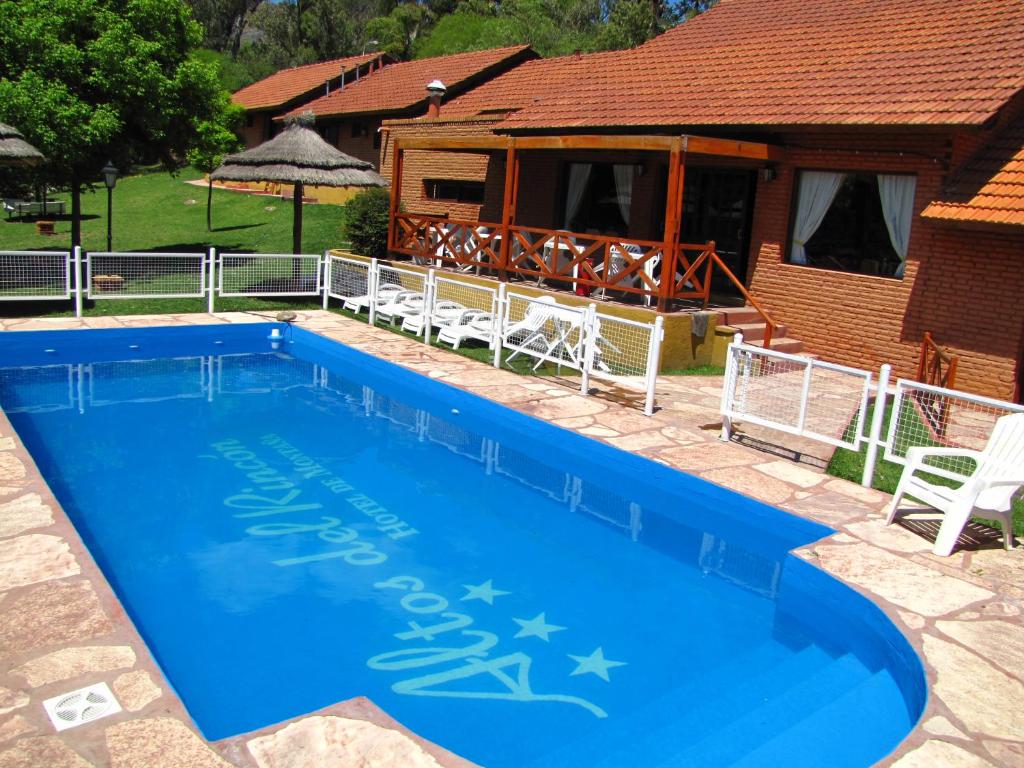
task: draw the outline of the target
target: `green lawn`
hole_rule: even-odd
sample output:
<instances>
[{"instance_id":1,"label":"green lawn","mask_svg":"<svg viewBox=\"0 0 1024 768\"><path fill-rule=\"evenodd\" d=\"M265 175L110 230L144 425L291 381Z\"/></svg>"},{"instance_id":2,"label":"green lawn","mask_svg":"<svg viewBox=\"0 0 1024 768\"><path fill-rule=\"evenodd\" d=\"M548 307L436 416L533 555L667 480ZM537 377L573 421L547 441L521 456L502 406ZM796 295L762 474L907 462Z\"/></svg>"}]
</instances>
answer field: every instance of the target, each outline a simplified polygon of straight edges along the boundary
<instances>
[{"instance_id":1,"label":"green lawn","mask_svg":"<svg viewBox=\"0 0 1024 768\"><path fill-rule=\"evenodd\" d=\"M142 172L119 180L113 194L113 249L119 251L201 251L212 245L220 250L274 253L291 253L293 205L290 200L215 189L213 196L213 232L206 231L206 187L190 185L187 181L201 179L201 174L187 167L174 177L163 171ZM0 220L0 250L65 249L70 247L70 219L57 219L56 236L38 236L34 221ZM304 209L303 250L312 254L342 244L341 207L334 205L305 205ZM101 185L82 194L82 229L83 249L106 250L106 188ZM70 211L69 194L53 194L50 199L64 199Z\"/></svg>"},{"instance_id":2,"label":"green lawn","mask_svg":"<svg viewBox=\"0 0 1024 768\"><path fill-rule=\"evenodd\" d=\"M867 448L866 443L858 453L842 448L836 450L827 468L827 472L831 475L860 483L864 467ZM880 449L873 480L873 488L889 493L894 493L903 471L902 465L884 460ZM1024 536L1024 498L1019 498L1015 501L1013 518L1015 535ZM892 414L892 405L890 401L886 407L882 433L883 438L887 434ZM926 479L937 484L954 485L953 481L934 475L923 475ZM873 405L867 411L866 423L871 424ZM851 439L853 424L844 435L844 439ZM997 523L987 520L982 521L998 528ZM912 409L908 409L903 418L913 413ZM914 430L919 434L924 430Z\"/></svg>"}]
</instances>

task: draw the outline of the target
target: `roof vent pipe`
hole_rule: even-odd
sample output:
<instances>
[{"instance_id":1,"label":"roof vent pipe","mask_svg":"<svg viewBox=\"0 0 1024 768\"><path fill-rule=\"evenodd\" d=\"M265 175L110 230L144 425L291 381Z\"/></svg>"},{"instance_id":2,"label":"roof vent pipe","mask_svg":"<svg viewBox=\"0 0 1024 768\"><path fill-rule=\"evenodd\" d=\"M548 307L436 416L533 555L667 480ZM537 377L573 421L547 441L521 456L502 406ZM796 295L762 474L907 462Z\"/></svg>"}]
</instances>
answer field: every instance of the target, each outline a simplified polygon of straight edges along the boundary
<instances>
[{"instance_id":1,"label":"roof vent pipe","mask_svg":"<svg viewBox=\"0 0 1024 768\"><path fill-rule=\"evenodd\" d=\"M427 117L435 119L440 116L440 106L447 89L442 81L435 79L426 86L428 97L428 106Z\"/></svg>"}]
</instances>

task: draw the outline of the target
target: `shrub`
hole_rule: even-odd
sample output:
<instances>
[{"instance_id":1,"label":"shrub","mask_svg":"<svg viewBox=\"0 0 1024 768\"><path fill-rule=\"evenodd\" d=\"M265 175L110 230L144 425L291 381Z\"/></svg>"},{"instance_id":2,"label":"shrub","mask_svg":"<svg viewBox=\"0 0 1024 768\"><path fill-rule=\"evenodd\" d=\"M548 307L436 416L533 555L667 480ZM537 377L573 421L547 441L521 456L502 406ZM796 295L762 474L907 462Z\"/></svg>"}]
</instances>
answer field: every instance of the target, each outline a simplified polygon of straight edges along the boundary
<instances>
[{"instance_id":1,"label":"shrub","mask_svg":"<svg viewBox=\"0 0 1024 768\"><path fill-rule=\"evenodd\" d=\"M372 258L384 258L387 253L387 239L389 220L390 197L387 190L380 188L369 188L360 192L349 201L345 207L344 219L347 236L355 253Z\"/></svg>"}]
</instances>

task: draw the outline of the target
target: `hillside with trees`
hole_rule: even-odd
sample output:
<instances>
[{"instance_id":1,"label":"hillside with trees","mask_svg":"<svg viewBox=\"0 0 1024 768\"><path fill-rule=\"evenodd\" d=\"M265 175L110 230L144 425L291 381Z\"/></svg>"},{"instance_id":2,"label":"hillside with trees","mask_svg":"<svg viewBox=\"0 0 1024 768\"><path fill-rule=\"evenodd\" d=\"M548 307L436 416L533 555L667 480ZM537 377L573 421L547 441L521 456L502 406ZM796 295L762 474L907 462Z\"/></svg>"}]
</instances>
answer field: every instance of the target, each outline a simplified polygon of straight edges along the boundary
<instances>
[{"instance_id":1,"label":"hillside with trees","mask_svg":"<svg viewBox=\"0 0 1024 768\"><path fill-rule=\"evenodd\" d=\"M235 90L282 68L377 50L384 51L400 61L517 44L530 44L543 56L633 47L715 4L713 0L425 0L416 3L380 0L187 0L206 32L204 43L206 59L220 61L225 88Z\"/></svg>"}]
</instances>

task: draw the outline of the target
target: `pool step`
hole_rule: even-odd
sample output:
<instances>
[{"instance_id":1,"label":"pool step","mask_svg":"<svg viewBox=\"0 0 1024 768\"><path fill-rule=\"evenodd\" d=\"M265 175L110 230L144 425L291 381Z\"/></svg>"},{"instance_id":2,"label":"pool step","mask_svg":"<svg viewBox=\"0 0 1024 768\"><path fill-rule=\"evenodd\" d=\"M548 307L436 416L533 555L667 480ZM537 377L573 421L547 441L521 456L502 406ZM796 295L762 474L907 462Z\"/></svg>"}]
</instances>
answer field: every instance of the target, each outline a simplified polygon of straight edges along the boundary
<instances>
[{"instance_id":1,"label":"pool step","mask_svg":"<svg viewBox=\"0 0 1024 768\"><path fill-rule=\"evenodd\" d=\"M833 701L837 691L845 691L858 686L870 677L871 673L853 656L848 654L840 657L814 673L771 695L759 706L750 710L746 714L711 731L701 740L663 764L659 768L690 766L725 766L749 757L751 751L804 719L816 703ZM860 765L855 761L847 761L843 750L834 739L815 752L799 743L789 742L794 754L782 762L788 767L800 760L817 759L816 765ZM828 728L834 736L850 726L850 719L833 721ZM870 739L871 733L862 731L859 721L855 721L857 734ZM779 763L748 763L770 767Z\"/></svg>"},{"instance_id":2,"label":"pool step","mask_svg":"<svg viewBox=\"0 0 1024 768\"><path fill-rule=\"evenodd\" d=\"M733 764L733 768L759 768L782 765L792 768L815 768L822 765L822 756L841 750L845 762L854 765L870 765L881 757L879 742L887 740L894 749L912 725L904 709L896 713L878 704L888 696L899 695L896 684L885 670L876 673L842 696L827 703L788 729L772 738ZM836 727L843 723L853 723L856 727L844 731Z\"/></svg>"},{"instance_id":3,"label":"pool step","mask_svg":"<svg viewBox=\"0 0 1024 768\"><path fill-rule=\"evenodd\" d=\"M653 749L666 753L681 749L696 738L693 734L703 732L703 712L708 703L721 696L723 687L738 694L751 690L750 681L769 675L783 664L786 669L797 663L809 664L811 655L818 666L832 660L817 649L808 655L797 654L778 642L768 641L716 667L704 670L690 682L672 690L629 712L611 715L615 723L614 728L599 730L579 742L568 744L561 750L530 764L530 768L563 768L567 765L585 765L589 768L617 768L635 763L635 754L653 744ZM796 656L802 656L803 662L795 662Z\"/></svg>"}]
</instances>

